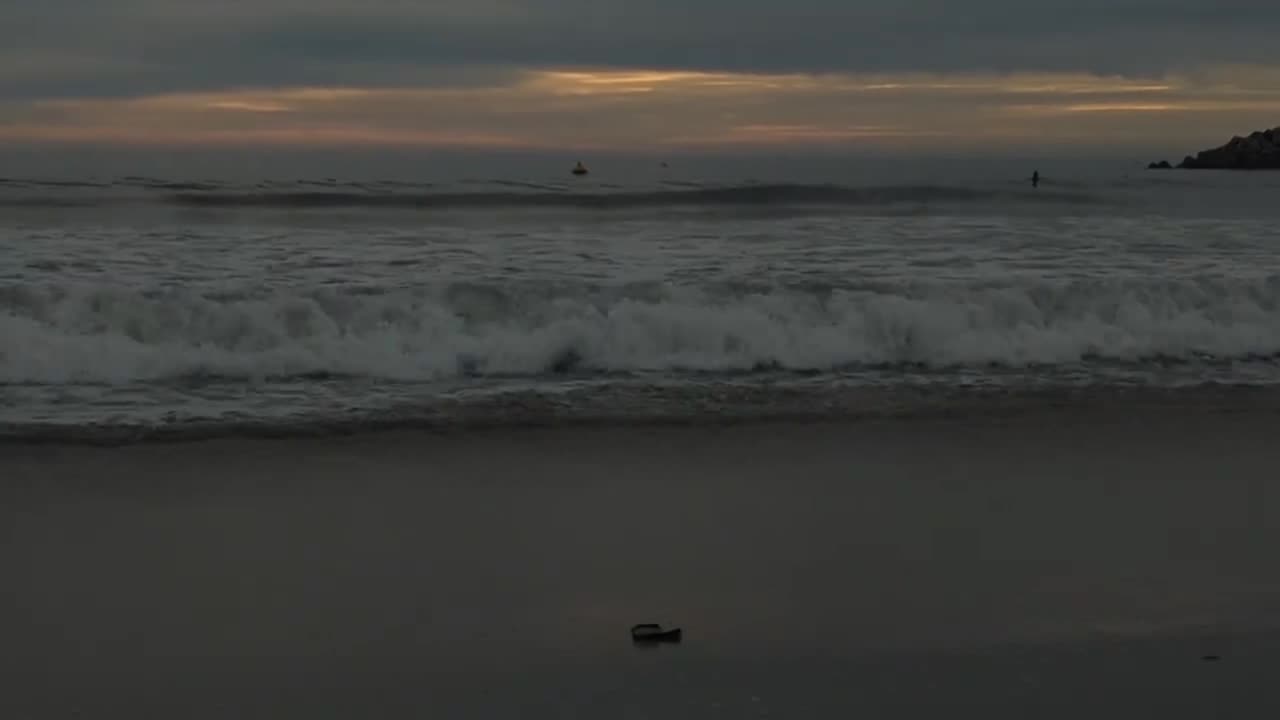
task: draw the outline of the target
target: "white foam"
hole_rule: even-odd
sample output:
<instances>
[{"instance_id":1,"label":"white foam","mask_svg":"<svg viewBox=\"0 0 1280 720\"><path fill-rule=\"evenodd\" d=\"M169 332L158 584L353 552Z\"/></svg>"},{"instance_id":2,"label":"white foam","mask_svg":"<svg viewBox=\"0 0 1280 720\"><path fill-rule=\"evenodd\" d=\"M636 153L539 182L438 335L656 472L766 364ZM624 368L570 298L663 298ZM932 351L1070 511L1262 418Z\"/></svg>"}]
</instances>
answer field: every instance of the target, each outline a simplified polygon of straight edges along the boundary
<instances>
[{"instance_id":1,"label":"white foam","mask_svg":"<svg viewBox=\"0 0 1280 720\"><path fill-rule=\"evenodd\" d=\"M511 295L494 288L376 295L323 292L255 298L215 298L186 293L154 295L106 287L11 288L0 297L0 383L123 383L202 375L254 378L326 373L398 380L431 380L462 374L539 375L566 364L595 371L748 370L766 365L795 370L821 370L863 364L922 364L928 366L1062 364L1100 358L1115 361L1212 356L1232 358L1280 354L1280 281L1051 284L987 287L945 285L873 290L777 291L735 296L681 289L633 297L605 294Z\"/></svg>"}]
</instances>

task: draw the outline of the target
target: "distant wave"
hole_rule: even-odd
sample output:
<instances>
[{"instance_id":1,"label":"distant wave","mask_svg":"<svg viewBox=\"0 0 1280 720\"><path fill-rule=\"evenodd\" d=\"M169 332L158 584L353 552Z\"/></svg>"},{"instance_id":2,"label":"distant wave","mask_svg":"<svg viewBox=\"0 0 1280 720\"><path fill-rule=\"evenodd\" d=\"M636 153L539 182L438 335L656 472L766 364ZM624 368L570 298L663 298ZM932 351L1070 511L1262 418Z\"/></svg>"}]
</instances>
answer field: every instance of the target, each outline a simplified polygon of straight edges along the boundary
<instances>
[{"instance_id":1,"label":"distant wave","mask_svg":"<svg viewBox=\"0 0 1280 720\"><path fill-rule=\"evenodd\" d=\"M570 373L746 373L762 371L819 371L861 367L972 368L1048 366L1088 363L1273 362L1280 353L1280 276L1262 280L1102 281L991 286L919 285L836 288L526 288L460 283L418 292L357 293L328 290L289 295L218 296L179 292L148 293L118 287L13 285L0 288L0 384L112 384L210 378L253 379L345 377L416 381L463 377L534 377Z\"/></svg>"},{"instance_id":2,"label":"distant wave","mask_svg":"<svg viewBox=\"0 0 1280 720\"><path fill-rule=\"evenodd\" d=\"M471 208L544 208L619 209L687 206L727 206L810 205L855 206L972 202L991 200L1028 198L1028 194L988 191L945 186L851 187L831 185L774 184L670 190L591 192L455 192L374 194L345 192L177 193L170 196L169 201L182 205L212 207L375 207L460 209ZM1030 198L1042 202L1088 203L1096 201L1095 197L1081 193L1046 193Z\"/></svg>"},{"instance_id":3,"label":"distant wave","mask_svg":"<svg viewBox=\"0 0 1280 720\"><path fill-rule=\"evenodd\" d=\"M589 190L513 181L465 181L459 185L492 188L461 191L425 185L386 183L344 183L331 180L257 184L250 186L195 182L173 182L133 176L108 184L16 181L0 194L0 207L86 206L153 201L190 208L257 208L296 209L350 208L425 209L556 208L598 210L618 210L675 207L791 207L814 206L871 208L900 206L957 205L981 203L1101 204L1102 197L1081 191L988 189L938 185L864 187L815 184L752 184L725 186L664 183L662 188L635 189L618 186L599 186Z\"/></svg>"}]
</instances>

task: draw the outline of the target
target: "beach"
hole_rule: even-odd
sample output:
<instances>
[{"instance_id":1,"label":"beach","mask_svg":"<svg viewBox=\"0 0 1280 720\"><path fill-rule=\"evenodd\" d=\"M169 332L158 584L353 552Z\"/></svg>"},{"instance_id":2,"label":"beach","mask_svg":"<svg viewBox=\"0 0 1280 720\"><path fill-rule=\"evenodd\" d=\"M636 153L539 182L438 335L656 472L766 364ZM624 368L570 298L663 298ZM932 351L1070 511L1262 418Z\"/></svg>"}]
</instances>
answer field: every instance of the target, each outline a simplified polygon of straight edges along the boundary
<instances>
[{"instance_id":1,"label":"beach","mask_svg":"<svg viewBox=\"0 0 1280 720\"><path fill-rule=\"evenodd\" d=\"M1280 491L1280 171L1280 54L1280 2L793 2L215 2L124 0L96 4L0 0L0 720L762 720L1248 720L1280 716Z\"/></svg>"},{"instance_id":2,"label":"beach","mask_svg":"<svg viewBox=\"0 0 1280 720\"><path fill-rule=\"evenodd\" d=\"M1280 3L807 0L800 2L215 2L123 0L96 4L10 0L0 15L0 720L762 720L1247 720L1280 717L1280 491L1280 171Z\"/></svg>"},{"instance_id":3,"label":"beach","mask_svg":"<svg viewBox=\"0 0 1280 720\"><path fill-rule=\"evenodd\" d=\"M1270 479L1280 462L1280 272L1273 179L1236 176L1133 176L1103 164L1074 176L1060 166L1035 190L995 166L868 177L736 170L627 172L598 164L585 179L504 171L492 177L347 178L9 178L0 186L0 438L0 719L628 718L1237 718L1276 714L1268 673L1280 651L1280 523ZM628 631L641 622L683 629L682 643L637 648Z\"/></svg>"},{"instance_id":4,"label":"beach","mask_svg":"<svg viewBox=\"0 0 1280 720\"><path fill-rule=\"evenodd\" d=\"M1280 574L1270 556L1280 536L1271 472L1280 458L1270 406L1073 406L1068 403L1007 416L866 419L857 421L387 431L334 436L132 444L116 447L14 444L0 452L0 563L6 578L0 600L0 712L7 717L255 718L393 717L925 717L978 711L985 717L1265 717L1280 708L1266 678L1279 649ZM627 630L641 621L685 628L680 645L636 649Z\"/></svg>"}]
</instances>

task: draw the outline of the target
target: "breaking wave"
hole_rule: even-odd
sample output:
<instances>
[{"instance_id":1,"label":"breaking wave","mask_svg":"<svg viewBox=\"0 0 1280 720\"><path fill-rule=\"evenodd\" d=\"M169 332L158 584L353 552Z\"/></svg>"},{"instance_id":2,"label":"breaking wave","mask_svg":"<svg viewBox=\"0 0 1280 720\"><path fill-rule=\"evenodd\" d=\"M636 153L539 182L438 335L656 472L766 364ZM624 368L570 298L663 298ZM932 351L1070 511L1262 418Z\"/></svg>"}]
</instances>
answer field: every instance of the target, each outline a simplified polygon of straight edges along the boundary
<instances>
[{"instance_id":1,"label":"breaking wave","mask_svg":"<svg viewBox=\"0 0 1280 720\"><path fill-rule=\"evenodd\" d=\"M1155 363L1257 359L1280 355L1280 275L1259 280L1109 281L990 285L921 284L856 287L700 288L637 286L614 288L515 287L460 283L430 289L377 293L327 290L292 294L201 294L179 291L153 293L115 287L14 285L0 288L0 384L114 384L194 378L251 379L340 376L417 382L467 376L534 377L560 373L823 371L861 366L934 368L1059 365L1096 362Z\"/></svg>"}]
</instances>

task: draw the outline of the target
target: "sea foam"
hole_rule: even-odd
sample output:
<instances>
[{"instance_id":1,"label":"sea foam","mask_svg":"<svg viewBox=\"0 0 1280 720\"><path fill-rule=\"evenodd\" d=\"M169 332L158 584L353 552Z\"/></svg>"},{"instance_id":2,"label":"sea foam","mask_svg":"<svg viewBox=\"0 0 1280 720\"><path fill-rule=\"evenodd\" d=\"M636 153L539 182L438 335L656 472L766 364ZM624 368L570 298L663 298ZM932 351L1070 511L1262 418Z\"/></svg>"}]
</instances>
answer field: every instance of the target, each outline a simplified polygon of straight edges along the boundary
<instances>
[{"instance_id":1,"label":"sea foam","mask_svg":"<svg viewBox=\"0 0 1280 720\"><path fill-rule=\"evenodd\" d=\"M497 285L458 284L420 290L361 293L326 290L286 294L216 295L177 291L149 292L102 286L11 286L0 290L0 383L123 383L193 377L268 378L327 375L410 381L465 376L537 376L557 373L664 372L822 371L849 367L910 365L927 367L1050 365L1102 361L1133 363L1264 358L1280 354L1280 277L1255 280L1111 281L965 285L951 284L737 290L671 287L639 291L554 287L514 290Z\"/></svg>"}]
</instances>

